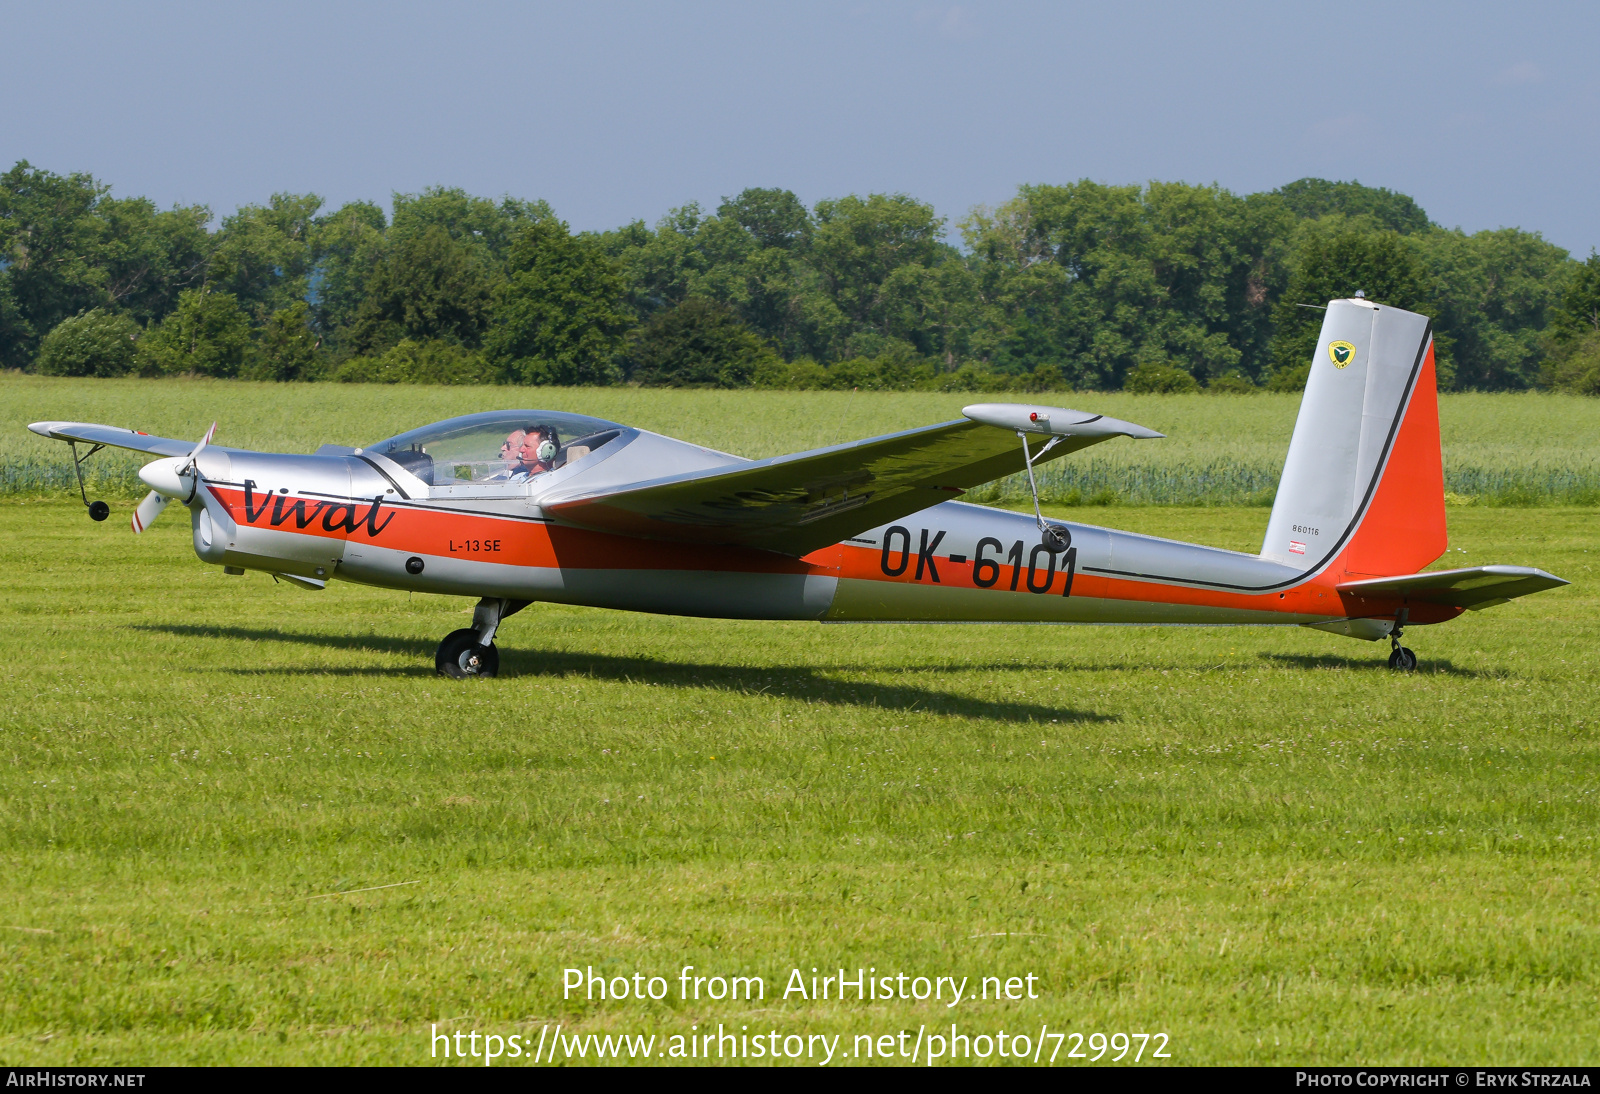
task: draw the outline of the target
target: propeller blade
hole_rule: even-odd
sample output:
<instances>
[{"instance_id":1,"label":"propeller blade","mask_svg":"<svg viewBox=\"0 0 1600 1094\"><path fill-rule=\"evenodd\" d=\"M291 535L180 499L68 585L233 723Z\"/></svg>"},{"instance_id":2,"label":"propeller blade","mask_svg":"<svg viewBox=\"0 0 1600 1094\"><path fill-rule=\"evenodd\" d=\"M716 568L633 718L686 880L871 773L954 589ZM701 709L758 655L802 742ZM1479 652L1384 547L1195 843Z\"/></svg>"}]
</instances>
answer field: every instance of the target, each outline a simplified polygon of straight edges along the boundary
<instances>
[{"instance_id":1,"label":"propeller blade","mask_svg":"<svg viewBox=\"0 0 1600 1094\"><path fill-rule=\"evenodd\" d=\"M134 533L139 534L146 530L163 511L172 499L158 491L153 490L137 506L131 518L131 526Z\"/></svg>"},{"instance_id":2,"label":"propeller blade","mask_svg":"<svg viewBox=\"0 0 1600 1094\"><path fill-rule=\"evenodd\" d=\"M211 441L217 427L217 422L213 421L211 425L197 445L191 452L187 458L188 462L192 464L200 453Z\"/></svg>"}]
</instances>

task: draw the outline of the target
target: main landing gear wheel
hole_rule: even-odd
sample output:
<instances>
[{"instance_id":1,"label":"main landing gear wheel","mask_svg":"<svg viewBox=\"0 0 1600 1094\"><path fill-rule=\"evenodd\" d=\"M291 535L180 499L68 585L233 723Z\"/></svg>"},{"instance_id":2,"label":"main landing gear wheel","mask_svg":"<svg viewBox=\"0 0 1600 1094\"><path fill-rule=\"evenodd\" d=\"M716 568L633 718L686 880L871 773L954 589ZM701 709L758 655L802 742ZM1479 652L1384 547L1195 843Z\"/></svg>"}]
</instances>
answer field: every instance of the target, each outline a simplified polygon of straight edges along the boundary
<instances>
[{"instance_id":1,"label":"main landing gear wheel","mask_svg":"<svg viewBox=\"0 0 1600 1094\"><path fill-rule=\"evenodd\" d=\"M1389 656L1388 666L1391 670L1407 672L1415 670L1417 663L1417 658L1413 651L1405 647L1396 645Z\"/></svg>"},{"instance_id":2,"label":"main landing gear wheel","mask_svg":"<svg viewBox=\"0 0 1600 1094\"><path fill-rule=\"evenodd\" d=\"M436 653L436 670L441 675L457 679L496 676L498 671L498 650L493 644L480 645L478 630L468 628L453 631L442 640Z\"/></svg>"}]
</instances>

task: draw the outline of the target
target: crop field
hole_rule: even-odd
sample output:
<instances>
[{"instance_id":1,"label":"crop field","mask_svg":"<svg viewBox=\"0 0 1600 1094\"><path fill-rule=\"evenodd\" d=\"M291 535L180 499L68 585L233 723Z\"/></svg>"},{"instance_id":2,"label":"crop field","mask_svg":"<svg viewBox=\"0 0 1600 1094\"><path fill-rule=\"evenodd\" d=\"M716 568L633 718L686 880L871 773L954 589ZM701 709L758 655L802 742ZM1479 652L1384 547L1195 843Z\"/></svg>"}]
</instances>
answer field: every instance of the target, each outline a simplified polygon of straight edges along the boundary
<instances>
[{"instance_id":1,"label":"crop field","mask_svg":"<svg viewBox=\"0 0 1600 1094\"><path fill-rule=\"evenodd\" d=\"M334 584L316 594L200 564L172 513L141 538L127 532L125 494L106 524L92 524L59 484L40 480L0 502L0 649L0 1063L433 1063L432 1027L540 1039L541 1030L668 1037L716 1030L836 1035L846 1064L860 1037L960 1027L962 1033L1165 1033L1172 1063L1600 1063L1600 772L1594 680L1600 671L1596 537L1600 511L1539 494L1537 508L1452 504L1449 564L1536 564L1574 584L1408 634L1420 671L1390 674L1383 646L1292 628L861 626L688 620L535 604L502 627L500 678L457 683L433 675L432 650L471 602ZM432 418L529 401L613 417L756 457L915 425L957 412L963 397L485 390L48 381L0 379L6 471L63 457L16 425L45 417L102 420L185 437L220 418L222 442L309 450L324 441L363 443ZM1447 458L1467 467L1592 471L1597 404L1574 399L1458 396L1445 401ZM1281 461L1293 399L1062 397L1169 432L1172 456L1175 481L1206 460ZM892 1002L783 997L793 969L917 976L1036 977L1038 999ZM1101 523L1249 551L1258 548L1268 510L1202 496L1198 505L1113 505ZM663 976L673 993L660 1002L563 998L563 969L589 967L607 976ZM679 969L763 978L762 1000L678 999Z\"/></svg>"},{"instance_id":2,"label":"crop field","mask_svg":"<svg viewBox=\"0 0 1600 1094\"><path fill-rule=\"evenodd\" d=\"M1168 434L1164 441L1108 444L1041 467L1041 491L1061 504L1270 505L1299 404L1299 395L1142 395L1071 392L1008 396L959 394L718 391L290 384L174 380L71 380L0 374L0 495L57 496L76 487L64 450L25 431L28 422L53 418L121 425L167 436L198 437L212 420L219 421L218 443L266 450L308 452L325 443L364 445L432 420L472 411L535 406L609 418L752 458L764 458L955 418L966 403L1007 399L1067 406L1133 421ZM1600 503L1600 399L1528 393L1447 395L1440 401L1447 487L1462 502L1506 506ZM93 487L108 496L141 497L137 455L103 452L83 465ZM1027 496L1020 474L976 499L1015 501Z\"/></svg>"}]
</instances>

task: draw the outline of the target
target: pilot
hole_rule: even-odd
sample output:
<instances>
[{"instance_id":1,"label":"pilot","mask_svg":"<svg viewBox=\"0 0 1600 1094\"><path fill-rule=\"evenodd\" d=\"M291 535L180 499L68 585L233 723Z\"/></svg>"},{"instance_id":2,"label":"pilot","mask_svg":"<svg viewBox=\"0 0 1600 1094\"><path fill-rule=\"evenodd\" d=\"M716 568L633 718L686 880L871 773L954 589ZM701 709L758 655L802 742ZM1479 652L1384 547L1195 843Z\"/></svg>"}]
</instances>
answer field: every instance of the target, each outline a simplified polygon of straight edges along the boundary
<instances>
[{"instance_id":1,"label":"pilot","mask_svg":"<svg viewBox=\"0 0 1600 1094\"><path fill-rule=\"evenodd\" d=\"M520 451L527 431L520 428L514 430L507 436L500 449L500 459L504 466L499 470L488 476L484 481L508 481L520 470Z\"/></svg>"},{"instance_id":2,"label":"pilot","mask_svg":"<svg viewBox=\"0 0 1600 1094\"><path fill-rule=\"evenodd\" d=\"M531 425L527 428L517 452L518 460L510 481L526 481L534 476L551 471L559 442L556 432L548 426Z\"/></svg>"}]
</instances>

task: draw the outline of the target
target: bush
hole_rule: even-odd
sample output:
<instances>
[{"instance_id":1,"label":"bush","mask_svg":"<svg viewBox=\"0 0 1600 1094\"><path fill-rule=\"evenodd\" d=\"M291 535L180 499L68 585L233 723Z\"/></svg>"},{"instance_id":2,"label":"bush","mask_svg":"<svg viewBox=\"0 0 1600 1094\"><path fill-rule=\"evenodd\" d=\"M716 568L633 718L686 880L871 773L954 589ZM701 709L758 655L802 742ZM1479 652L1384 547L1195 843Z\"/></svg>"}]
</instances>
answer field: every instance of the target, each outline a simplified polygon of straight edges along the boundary
<instances>
[{"instance_id":1,"label":"bush","mask_svg":"<svg viewBox=\"0 0 1600 1094\"><path fill-rule=\"evenodd\" d=\"M1126 391L1143 394L1160 393L1164 394L1191 393L1199 390L1199 384L1189 372L1161 362L1144 362L1128 373L1124 387Z\"/></svg>"},{"instance_id":2,"label":"bush","mask_svg":"<svg viewBox=\"0 0 1600 1094\"><path fill-rule=\"evenodd\" d=\"M1018 385L1018 377L985 371L969 363L952 372L937 374L918 385L919 389L953 393L958 392L990 393L1014 390Z\"/></svg>"},{"instance_id":3,"label":"bush","mask_svg":"<svg viewBox=\"0 0 1600 1094\"><path fill-rule=\"evenodd\" d=\"M35 367L36 372L45 375L111 377L125 375L134 368L141 329L132 318L96 308L62 321L42 341Z\"/></svg>"},{"instance_id":4,"label":"bush","mask_svg":"<svg viewBox=\"0 0 1600 1094\"><path fill-rule=\"evenodd\" d=\"M1238 373L1228 373L1212 379L1205 390L1209 393L1222 394L1252 394L1259 390L1249 379Z\"/></svg>"},{"instance_id":5,"label":"bush","mask_svg":"<svg viewBox=\"0 0 1600 1094\"><path fill-rule=\"evenodd\" d=\"M341 382L464 385L493 383L497 378L495 371L480 355L457 345L439 340L417 341L405 339L379 356L366 356L349 359L336 370L334 378Z\"/></svg>"},{"instance_id":6,"label":"bush","mask_svg":"<svg viewBox=\"0 0 1600 1094\"><path fill-rule=\"evenodd\" d=\"M139 341L137 363L140 372L149 375L169 375L184 374L231 378L238 374L250 347L249 321L232 294L189 289L180 294L177 307Z\"/></svg>"},{"instance_id":7,"label":"bush","mask_svg":"<svg viewBox=\"0 0 1600 1094\"><path fill-rule=\"evenodd\" d=\"M930 363L896 353L887 353L872 358L858 357L836 362L827 369L826 388L836 390L904 391L924 387L940 375Z\"/></svg>"},{"instance_id":8,"label":"bush","mask_svg":"<svg viewBox=\"0 0 1600 1094\"><path fill-rule=\"evenodd\" d=\"M1595 333L1559 348L1556 356L1546 365L1542 379L1546 387L1574 394L1589 395L1600 395L1600 333Z\"/></svg>"},{"instance_id":9,"label":"bush","mask_svg":"<svg viewBox=\"0 0 1600 1094\"><path fill-rule=\"evenodd\" d=\"M1042 364L1022 378L1021 389L1032 392L1071 391L1073 386L1056 364Z\"/></svg>"},{"instance_id":10,"label":"bush","mask_svg":"<svg viewBox=\"0 0 1600 1094\"><path fill-rule=\"evenodd\" d=\"M1301 365L1277 369L1272 372L1265 386L1268 391L1276 393L1293 393L1303 391L1308 380L1311 364L1307 362Z\"/></svg>"},{"instance_id":11,"label":"bush","mask_svg":"<svg viewBox=\"0 0 1600 1094\"><path fill-rule=\"evenodd\" d=\"M783 390L822 390L828 388L828 371L809 357L798 358L791 362L785 362L774 354L760 359L753 373L752 382L756 388Z\"/></svg>"}]
</instances>

